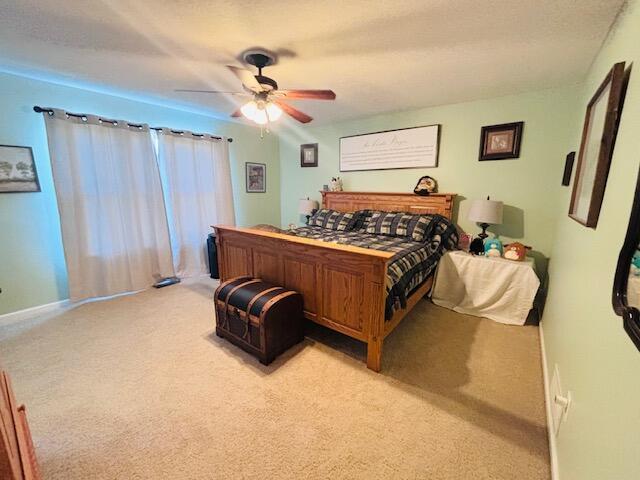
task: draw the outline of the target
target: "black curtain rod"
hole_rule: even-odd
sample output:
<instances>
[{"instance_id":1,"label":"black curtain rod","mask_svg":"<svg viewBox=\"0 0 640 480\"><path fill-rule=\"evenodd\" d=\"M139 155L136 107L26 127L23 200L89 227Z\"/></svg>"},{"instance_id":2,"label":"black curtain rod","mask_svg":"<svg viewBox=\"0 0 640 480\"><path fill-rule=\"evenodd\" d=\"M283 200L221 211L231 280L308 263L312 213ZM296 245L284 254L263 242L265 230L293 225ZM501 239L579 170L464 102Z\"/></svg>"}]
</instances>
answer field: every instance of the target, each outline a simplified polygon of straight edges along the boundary
<instances>
[{"instance_id":1,"label":"black curtain rod","mask_svg":"<svg viewBox=\"0 0 640 480\"><path fill-rule=\"evenodd\" d=\"M47 109L36 105L32 109L37 113L47 113L51 115L54 113L54 109ZM68 112L64 112L69 116L86 120L88 114L79 114ZM118 125L117 121L107 119L99 118L100 121L114 125ZM142 128L143 125L139 124L127 123L128 126L135 128ZM183 131L170 129L170 132L179 135L186 133ZM192 136L200 138L204 138L205 134L192 133ZM158 131L162 131L164 129L161 127L150 127L150 129ZM213 139L221 140L222 137L211 135ZM233 142L233 138L226 138L229 143Z\"/></svg>"}]
</instances>

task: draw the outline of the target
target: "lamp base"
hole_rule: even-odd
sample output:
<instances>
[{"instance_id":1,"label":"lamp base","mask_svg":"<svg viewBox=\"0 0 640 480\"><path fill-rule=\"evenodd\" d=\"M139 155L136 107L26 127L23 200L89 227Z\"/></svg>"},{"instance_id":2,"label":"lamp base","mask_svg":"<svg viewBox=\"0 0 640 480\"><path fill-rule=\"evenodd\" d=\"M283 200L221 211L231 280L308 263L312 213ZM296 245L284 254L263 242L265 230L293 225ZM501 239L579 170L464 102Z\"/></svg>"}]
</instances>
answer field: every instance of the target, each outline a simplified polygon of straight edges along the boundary
<instances>
[{"instance_id":1,"label":"lamp base","mask_svg":"<svg viewBox=\"0 0 640 480\"><path fill-rule=\"evenodd\" d=\"M477 236L480 238L484 241L489 235L486 233L486 229L491 225L486 223L481 223L480 225L482 228L482 232Z\"/></svg>"}]
</instances>

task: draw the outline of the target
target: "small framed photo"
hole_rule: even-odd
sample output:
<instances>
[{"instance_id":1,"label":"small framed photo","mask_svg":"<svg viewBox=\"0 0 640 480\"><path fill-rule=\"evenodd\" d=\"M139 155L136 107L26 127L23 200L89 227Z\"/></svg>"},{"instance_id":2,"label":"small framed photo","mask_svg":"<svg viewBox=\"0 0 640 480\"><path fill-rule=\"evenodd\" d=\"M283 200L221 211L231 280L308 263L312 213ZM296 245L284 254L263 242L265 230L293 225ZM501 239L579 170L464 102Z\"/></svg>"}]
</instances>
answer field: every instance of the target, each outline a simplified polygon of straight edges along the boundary
<instances>
[{"instance_id":1,"label":"small framed photo","mask_svg":"<svg viewBox=\"0 0 640 480\"><path fill-rule=\"evenodd\" d=\"M300 161L301 167L318 167L318 143L312 144L304 144L300 146Z\"/></svg>"},{"instance_id":2,"label":"small framed photo","mask_svg":"<svg viewBox=\"0 0 640 480\"><path fill-rule=\"evenodd\" d=\"M0 193L40 192L41 191L35 164L31 147L18 146L0 145Z\"/></svg>"},{"instance_id":3,"label":"small framed photo","mask_svg":"<svg viewBox=\"0 0 640 480\"><path fill-rule=\"evenodd\" d=\"M481 132L479 156L480 161L492 160L511 159L519 157L524 122L514 122L514 123L486 126L482 127Z\"/></svg>"},{"instance_id":4,"label":"small framed photo","mask_svg":"<svg viewBox=\"0 0 640 480\"><path fill-rule=\"evenodd\" d=\"M245 164L246 170L246 193L266 193L266 164L246 162Z\"/></svg>"}]
</instances>

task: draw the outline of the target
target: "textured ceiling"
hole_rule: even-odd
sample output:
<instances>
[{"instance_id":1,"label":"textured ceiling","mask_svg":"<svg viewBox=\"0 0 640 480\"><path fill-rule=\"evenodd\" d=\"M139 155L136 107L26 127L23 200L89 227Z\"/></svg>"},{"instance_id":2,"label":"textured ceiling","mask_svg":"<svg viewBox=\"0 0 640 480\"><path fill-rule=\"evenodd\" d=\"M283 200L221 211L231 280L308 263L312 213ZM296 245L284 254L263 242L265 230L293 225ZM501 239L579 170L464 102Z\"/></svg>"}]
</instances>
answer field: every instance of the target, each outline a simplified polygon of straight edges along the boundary
<instances>
[{"instance_id":1,"label":"textured ceiling","mask_svg":"<svg viewBox=\"0 0 640 480\"><path fill-rule=\"evenodd\" d=\"M296 101L294 105L315 117L315 124L385 112L478 99L549 87L581 81L624 0L531 0L493 1L463 0L359 1L332 0L326 1L170 0L0 0L0 67L107 90L223 116L232 110L238 100L228 95L206 95L175 93L174 88L238 90L238 81L223 65L230 63L239 64L238 55L247 48L260 46L280 53L280 63L264 71L284 88L332 88L338 96L335 102Z\"/></svg>"}]
</instances>

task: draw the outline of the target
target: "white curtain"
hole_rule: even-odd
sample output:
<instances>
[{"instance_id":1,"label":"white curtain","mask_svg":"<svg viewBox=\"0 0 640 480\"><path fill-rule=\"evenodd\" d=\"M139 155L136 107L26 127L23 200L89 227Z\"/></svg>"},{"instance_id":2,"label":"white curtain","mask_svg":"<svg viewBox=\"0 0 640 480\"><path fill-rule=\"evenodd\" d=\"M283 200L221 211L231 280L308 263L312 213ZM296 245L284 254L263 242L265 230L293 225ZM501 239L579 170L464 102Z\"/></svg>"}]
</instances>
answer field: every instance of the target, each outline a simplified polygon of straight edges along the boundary
<instances>
[{"instance_id":1,"label":"white curtain","mask_svg":"<svg viewBox=\"0 0 640 480\"><path fill-rule=\"evenodd\" d=\"M206 254L206 237L212 232L211 225L221 224L230 225L235 224L228 142L224 139L217 139L207 135L195 135L189 132L177 133L164 129L158 133L158 161L163 179L175 269L178 275L184 277L200 275L208 272L208 258Z\"/></svg>"},{"instance_id":2,"label":"white curtain","mask_svg":"<svg viewBox=\"0 0 640 480\"><path fill-rule=\"evenodd\" d=\"M112 124L90 115L80 117L68 116L63 112L57 110L45 115L51 161L61 223L71 300L77 300L92 297L106 296L149 287L160 278L174 275L167 222L159 173L147 125L132 126L123 121Z\"/></svg>"}]
</instances>

